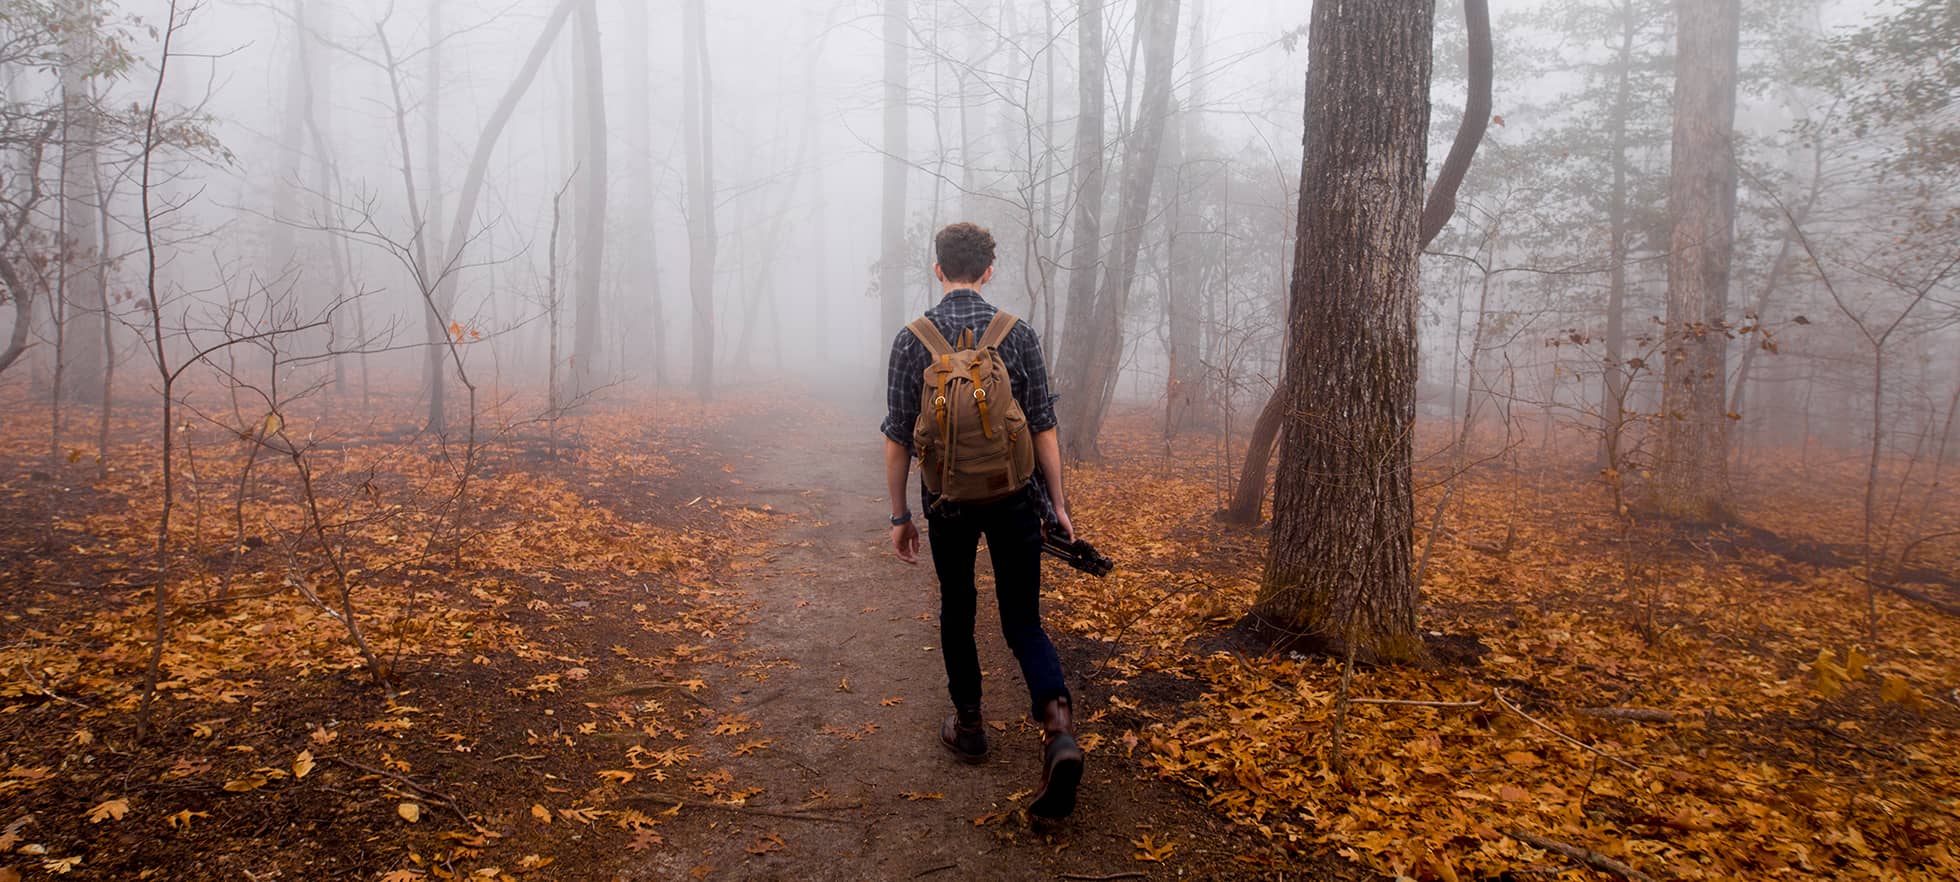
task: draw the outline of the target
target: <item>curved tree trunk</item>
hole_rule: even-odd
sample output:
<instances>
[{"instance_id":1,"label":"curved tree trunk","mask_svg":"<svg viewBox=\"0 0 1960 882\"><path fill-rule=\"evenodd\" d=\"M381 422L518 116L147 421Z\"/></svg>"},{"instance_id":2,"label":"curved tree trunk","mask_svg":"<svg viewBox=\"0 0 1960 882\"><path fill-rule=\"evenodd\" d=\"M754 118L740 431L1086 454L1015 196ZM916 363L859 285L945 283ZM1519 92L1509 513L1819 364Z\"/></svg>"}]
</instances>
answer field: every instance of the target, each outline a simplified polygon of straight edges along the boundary
<instances>
[{"instance_id":1,"label":"curved tree trunk","mask_svg":"<svg viewBox=\"0 0 1960 882\"><path fill-rule=\"evenodd\" d=\"M1465 116L1443 168L1431 190L1423 215L1421 246L1426 249L1446 225L1454 211L1455 196L1490 123L1494 74L1494 53L1487 0L1466 0L1464 5L1469 41L1469 91ZM1231 508L1225 514L1226 521L1234 523L1256 523L1267 480L1267 462L1279 437L1284 410L1280 407L1285 386L1283 380L1263 409L1254 427ZM1449 212L1442 212L1441 205L1449 205Z\"/></svg>"}]
</instances>

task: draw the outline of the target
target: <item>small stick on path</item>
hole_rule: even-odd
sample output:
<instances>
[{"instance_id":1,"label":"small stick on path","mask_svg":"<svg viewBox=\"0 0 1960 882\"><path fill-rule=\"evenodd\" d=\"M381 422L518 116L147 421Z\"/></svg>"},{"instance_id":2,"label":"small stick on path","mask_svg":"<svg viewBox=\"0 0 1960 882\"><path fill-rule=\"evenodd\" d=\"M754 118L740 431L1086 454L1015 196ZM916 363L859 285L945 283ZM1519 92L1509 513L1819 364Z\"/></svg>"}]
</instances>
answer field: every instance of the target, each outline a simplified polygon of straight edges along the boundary
<instances>
[{"instance_id":1,"label":"small stick on path","mask_svg":"<svg viewBox=\"0 0 1960 882\"><path fill-rule=\"evenodd\" d=\"M767 809L692 800L653 793L629 795L625 800L672 805L678 805L690 808L718 810L726 812L784 819L848 825L858 823L848 819L808 813L774 811Z\"/></svg>"},{"instance_id":2,"label":"small stick on path","mask_svg":"<svg viewBox=\"0 0 1960 882\"><path fill-rule=\"evenodd\" d=\"M1499 831L1505 835L1546 851L1550 851L1582 863L1592 868L1632 882L1656 882L1652 877L1614 858L1589 849L1540 836L1522 830L1506 828Z\"/></svg>"},{"instance_id":3,"label":"small stick on path","mask_svg":"<svg viewBox=\"0 0 1960 882\"><path fill-rule=\"evenodd\" d=\"M1599 707L1577 709L1576 713L1586 716L1624 721L1656 723L1672 723L1680 719L1679 715L1668 711L1644 708Z\"/></svg>"},{"instance_id":4,"label":"small stick on path","mask_svg":"<svg viewBox=\"0 0 1960 882\"><path fill-rule=\"evenodd\" d=\"M1102 875L1067 873L1061 874L1060 878L1066 880L1081 880L1081 882L1110 882L1114 880L1147 878L1147 873L1140 871L1129 871Z\"/></svg>"},{"instance_id":5,"label":"small stick on path","mask_svg":"<svg viewBox=\"0 0 1960 882\"><path fill-rule=\"evenodd\" d=\"M1408 700L1390 699L1356 698L1349 701L1354 704L1385 706L1401 706L1452 709L1463 709L1481 707L1486 701L1481 699L1472 701L1453 702L1449 701Z\"/></svg>"}]
</instances>

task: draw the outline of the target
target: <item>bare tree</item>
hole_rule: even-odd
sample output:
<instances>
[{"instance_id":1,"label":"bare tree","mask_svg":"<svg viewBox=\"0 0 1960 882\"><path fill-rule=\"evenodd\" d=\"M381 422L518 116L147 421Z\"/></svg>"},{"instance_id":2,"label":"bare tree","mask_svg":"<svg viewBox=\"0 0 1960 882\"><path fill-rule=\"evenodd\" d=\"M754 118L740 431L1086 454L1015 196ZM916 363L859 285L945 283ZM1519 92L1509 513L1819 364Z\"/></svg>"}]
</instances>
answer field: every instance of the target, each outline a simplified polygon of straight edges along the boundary
<instances>
[{"instance_id":1,"label":"bare tree","mask_svg":"<svg viewBox=\"0 0 1960 882\"><path fill-rule=\"evenodd\" d=\"M1097 438L1120 372L1124 348L1123 325L1137 272L1138 254L1147 231L1157 169L1168 120L1180 0L1147 0L1142 21L1145 73L1143 96L1137 122L1124 158L1116 236L1107 260L1105 273L1085 325L1070 325L1075 340L1086 341L1078 372L1063 375L1065 422L1071 427L1065 443L1072 458L1097 458Z\"/></svg>"},{"instance_id":2,"label":"bare tree","mask_svg":"<svg viewBox=\"0 0 1960 882\"><path fill-rule=\"evenodd\" d=\"M908 26L906 0L884 0L884 99L882 229L882 249L879 263L880 339L893 339L904 322L906 270L911 259L906 242L907 171L909 151L908 78Z\"/></svg>"}]
</instances>

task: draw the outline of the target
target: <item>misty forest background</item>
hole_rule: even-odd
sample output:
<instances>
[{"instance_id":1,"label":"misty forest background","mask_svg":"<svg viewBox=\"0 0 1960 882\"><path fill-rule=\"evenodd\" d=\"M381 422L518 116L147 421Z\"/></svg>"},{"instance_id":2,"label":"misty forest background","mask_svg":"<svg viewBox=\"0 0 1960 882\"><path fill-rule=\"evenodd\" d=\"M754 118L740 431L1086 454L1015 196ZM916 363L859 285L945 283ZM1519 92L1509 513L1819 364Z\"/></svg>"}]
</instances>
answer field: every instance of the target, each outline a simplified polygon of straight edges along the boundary
<instances>
[{"instance_id":1,"label":"misty forest background","mask_svg":"<svg viewBox=\"0 0 1960 882\"><path fill-rule=\"evenodd\" d=\"M833 540L855 550L811 570L897 586L877 548L874 478L842 495L870 516L795 507L817 490L781 470L871 456L889 341L933 300L931 233L960 219L989 226L1001 247L990 299L1040 332L1053 373L1080 528L1123 565L1108 581L1058 574L1054 618L1108 734L1096 760L1155 788L1110 811L1125 836L1046 868L1461 878L1524 870L1637 878L1803 875L1946 879L1960 870L1960 765L1945 742L1960 722L1960 510L1948 492L1960 407L1960 8L1945 0L1391 0L1376 3L1183 0L891 0L828 4L686 0L0 0L0 467L4 560L0 769L0 879L182 867L196 855L275 842L329 876L457 879L480 868L630 874L663 849L702 848L699 876L827 865L869 878L901 870L818 857L826 842L759 829L732 848L659 808L768 806L791 819L828 811L773 789L769 745L691 746L747 732L698 668L757 669L739 648L779 554ZM410 732L425 708L554 706L640 739L622 759L510 746L556 782L584 775L561 807L458 753L525 727L489 718ZM1182 835L1128 830L1170 803L1225 821L1251 859L1224 867ZM298 822L270 833L227 800L251 797L258 813L315 813L406 844L353 850ZM628 851L575 850L546 835L554 819L632 838ZM368 794L329 808L302 791L317 764ZM86 846L104 823L157 829ZM321 707L366 724L341 743ZM488 682L444 680L469 664L497 672ZM687 794L632 787L684 774ZM891 795L836 809L875 816Z\"/></svg>"}]
</instances>

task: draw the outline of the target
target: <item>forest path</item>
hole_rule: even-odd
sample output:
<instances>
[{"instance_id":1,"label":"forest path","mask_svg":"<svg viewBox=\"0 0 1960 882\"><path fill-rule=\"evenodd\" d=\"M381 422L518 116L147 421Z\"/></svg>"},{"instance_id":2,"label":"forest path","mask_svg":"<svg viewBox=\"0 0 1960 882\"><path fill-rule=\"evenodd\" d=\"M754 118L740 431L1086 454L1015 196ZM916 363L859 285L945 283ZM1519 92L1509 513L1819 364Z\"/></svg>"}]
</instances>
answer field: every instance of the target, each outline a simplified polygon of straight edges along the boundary
<instances>
[{"instance_id":1,"label":"forest path","mask_svg":"<svg viewBox=\"0 0 1960 882\"><path fill-rule=\"evenodd\" d=\"M784 526L734 574L754 610L732 652L772 666L763 683L734 669L709 668L704 696L755 727L721 741L696 768L726 767L736 788L764 788L751 803L803 819L692 808L662 829L670 847L649 853L646 878L809 879L1053 879L1144 872L1135 878L1261 878L1233 855L1270 851L1202 806L1192 794L1155 779L1122 753L1122 731L1078 724L1100 748L1089 755L1083 797L1073 818L1057 829L1037 834L1016 810L1038 783L1039 733L1025 720L1026 688L999 632L988 565L981 554L979 630L992 752L982 766L961 765L937 742L938 725L950 709L938 640L936 584L928 561L907 567L888 551L882 456L875 415L812 412L757 419L728 440L733 469L719 503L779 512ZM1102 691L1082 682L1093 660L1057 639L1084 716L1094 718ZM1145 834L1177 846L1165 863L1138 862L1133 841ZM763 738L769 746L742 755L726 748Z\"/></svg>"}]
</instances>

